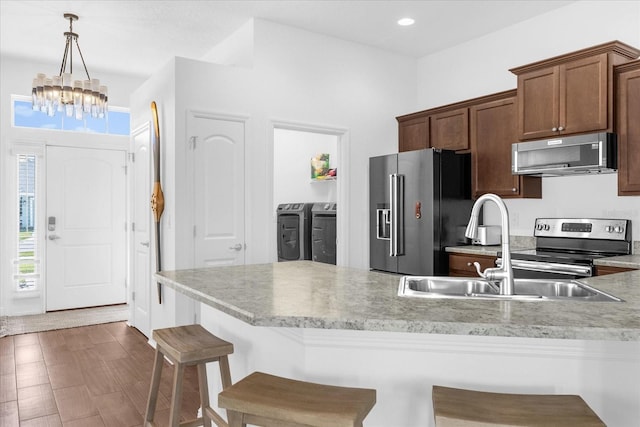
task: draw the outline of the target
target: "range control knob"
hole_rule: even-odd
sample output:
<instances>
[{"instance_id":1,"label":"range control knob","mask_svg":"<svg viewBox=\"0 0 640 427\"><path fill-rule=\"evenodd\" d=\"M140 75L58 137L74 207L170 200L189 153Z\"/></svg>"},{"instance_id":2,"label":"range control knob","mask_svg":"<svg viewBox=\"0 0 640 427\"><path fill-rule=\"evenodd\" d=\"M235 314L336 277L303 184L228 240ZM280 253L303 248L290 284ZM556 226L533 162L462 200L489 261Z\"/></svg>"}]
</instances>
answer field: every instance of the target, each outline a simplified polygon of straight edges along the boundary
<instances>
[{"instance_id":1,"label":"range control knob","mask_svg":"<svg viewBox=\"0 0 640 427\"><path fill-rule=\"evenodd\" d=\"M613 231L617 233L622 233L624 231L623 227L619 226L615 226Z\"/></svg>"},{"instance_id":2,"label":"range control knob","mask_svg":"<svg viewBox=\"0 0 640 427\"><path fill-rule=\"evenodd\" d=\"M548 224L544 224L543 229L546 231L550 230L550 226Z\"/></svg>"},{"instance_id":3,"label":"range control knob","mask_svg":"<svg viewBox=\"0 0 640 427\"><path fill-rule=\"evenodd\" d=\"M605 226L605 231L609 233L613 232L613 227L611 226Z\"/></svg>"}]
</instances>

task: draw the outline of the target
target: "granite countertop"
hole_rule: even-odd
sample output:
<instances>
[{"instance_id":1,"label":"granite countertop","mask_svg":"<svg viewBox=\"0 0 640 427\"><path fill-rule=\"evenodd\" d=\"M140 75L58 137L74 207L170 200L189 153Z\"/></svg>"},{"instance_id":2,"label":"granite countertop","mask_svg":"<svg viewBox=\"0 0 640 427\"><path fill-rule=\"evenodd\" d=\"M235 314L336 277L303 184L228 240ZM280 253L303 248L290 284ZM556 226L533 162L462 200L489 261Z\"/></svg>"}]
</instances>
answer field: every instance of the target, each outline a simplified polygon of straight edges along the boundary
<instances>
[{"instance_id":1,"label":"granite countertop","mask_svg":"<svg viewBox=\"0 0 640 427\"><path fill-rule=\"evenodd\" d=\"M595 265L615 267L640 269L640 254L634 254L632 255L627 255L612 257L602 258L594 260Z\"/></svg>"},{"instance_id":2,"label":"granite countertop","mask_svg":"<svg viewBox=\"0 0 640 427\"><path fill-rule=\"evenodd\" d=\"M501 245L491 245L487 246L475 245L462 245L464 246L446 247L445 250L446 252L451 253L455 253L472 255L493 256L497 256L501 249ZM526 248L511 248L512 250L521 249L528 249Z\"/></svg>"},{"instance_id":3,"label":"granite countertop","mask_svg":"<svg viewBox=\"0 0 640 427\"><path fill-rule=\"evenodd\" d=\"M308 261L219 267L161 272L155 275L158 281L173 289L255 326L362 330L441 334L502 336L547 338L630 341L640 341L640 270L586 279L585 283L621 298L625 302L529 301L506 301L406 298L397 296L399 275L337 266Z\"/></svg>"}]
</instances>

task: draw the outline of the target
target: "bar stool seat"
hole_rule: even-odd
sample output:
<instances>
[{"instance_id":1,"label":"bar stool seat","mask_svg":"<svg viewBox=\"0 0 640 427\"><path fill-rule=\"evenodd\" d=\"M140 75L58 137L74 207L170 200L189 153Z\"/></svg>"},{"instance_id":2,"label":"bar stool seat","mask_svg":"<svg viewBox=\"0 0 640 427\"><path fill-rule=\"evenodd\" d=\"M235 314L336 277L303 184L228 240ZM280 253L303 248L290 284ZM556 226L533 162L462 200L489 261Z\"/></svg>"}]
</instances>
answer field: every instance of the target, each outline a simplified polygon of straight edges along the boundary
<instances>
[{"instance_id":1,"label":"bar stool seat","mask_svg":"<svg viewBox=\"0 0 640 427\"><path fill-rule=\"evenodd\" d=\"M206 368L206 363L213 362L218 362L223 390L231 385L228 355L233 353L233 344L223 340L210 333L200 325L188 325L179 327L160 329L154 330L152 335L156 343L156 348L153 373L145 417L145 426L153 426L156 406L164 358L168 358L174 365L173 389L170 410L170 426L175 427L180 425L199 426L205 425L209 426L212 420L217 426L228 426L223 418L210 407ZM197 366L200 399L203 417L181 424L179 424L182 395L182 385L185 367L193 365Z\"/></svg>"},{"instance_id":2,"label":"bar stool seat","mask_svg":"<svg viewBox=\"0 0 640 427\"><path fill-rule=\"evenodd\" d=\"M580 396L574 395L543 395L494 393L437 386L433 386L432 394L435 423L437 427L524 426L532 427L539 426L562 426L599 427L606 426L602 421Z\"/></svg>"},{"instance_id":3,"label":"bar stool seat","mask_svg":"<svg viewBox=\"0 0 640 427\"><path fill-rule=\"evenodd\" d=\"M361 426L364 419L376 403L376 389L350 388L299 381L258 372L254 372L235 384L221 392L218 397L218 406L227 409L230 427L240 427L249 424L267 427L284 427L301 426L324 427L352 427Z\"/></svg>"}]
</instances>

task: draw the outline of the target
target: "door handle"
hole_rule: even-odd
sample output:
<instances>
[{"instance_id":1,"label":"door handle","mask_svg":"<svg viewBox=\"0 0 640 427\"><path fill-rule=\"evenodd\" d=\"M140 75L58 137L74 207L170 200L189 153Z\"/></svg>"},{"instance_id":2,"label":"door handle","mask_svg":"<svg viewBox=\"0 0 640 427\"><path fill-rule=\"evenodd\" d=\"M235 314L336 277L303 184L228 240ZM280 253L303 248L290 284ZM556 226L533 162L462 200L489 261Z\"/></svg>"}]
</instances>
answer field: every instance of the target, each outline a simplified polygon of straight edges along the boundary
<instances>
[{"instance_id":1,"label":"door handle","mask_svg":"<svg viewBox=\"0 0 640 427\"><path fill-rule=\"evenodd\" d=\"M229 251L230 250L240 251L242 249L243 245L239 243L233 246L229 247Z\"/></svg>"},{"instance_id":2,"label":"door handle","mask_svg":"<svg viewBox=\"0 0 640 427\"><path fill-rule=\"evenodd\" d=\"M50 235L49 234L48 239L52 241L62 238L60 236L56 235Z\"/></svg>"},{"instance_id":3,"label":"door handle","mask_svg":"<svg viewBox=\"0 0 640 427\"><path fill-rule=\"evenodd\" d=\"M149 247L150 243L148 242L140 242L141 245L147 247Z\"/></svg>"},{"instance_id":4,"label":"door handle","mask_svg":"<svg viewBox=\"0 0 640 427\"><path fill-rule=\"evenodd\" d=\"M403 234L404 220L404 209L403 205L404 201L404 175L398 174L389 174L390 182L391 211L390 214L391 218L390 225L390 250L389 255L393 257L405 254L404 253L404 238Z\"/></svg>"},{"instance_id":5,"label":"door handle","mask_svg":"<svg viewBox=\"0 0 640 427\"><path fill-rule=\"evenodd\" d=\"M390 233L389 252L389 256L397 256L397 224L398 210L397 189L398 175L394 173L389 175L389 181L390 189L389 187L390 199Z\"/></svg>"}]
</instances>

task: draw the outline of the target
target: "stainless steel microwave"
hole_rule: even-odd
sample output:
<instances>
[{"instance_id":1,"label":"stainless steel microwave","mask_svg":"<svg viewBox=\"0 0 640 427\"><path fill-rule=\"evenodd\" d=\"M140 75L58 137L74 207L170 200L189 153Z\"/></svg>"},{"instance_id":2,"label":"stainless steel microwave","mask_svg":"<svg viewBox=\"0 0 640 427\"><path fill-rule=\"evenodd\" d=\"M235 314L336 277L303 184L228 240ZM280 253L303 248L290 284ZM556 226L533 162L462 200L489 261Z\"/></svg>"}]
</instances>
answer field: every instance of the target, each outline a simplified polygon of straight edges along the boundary
<instances>
[{"instance_id":1,"label":"stainless steel microwave","mask_svg":"<svg viewBox=\"0 0 640 427\"><path fill-rule=\"evenodd\" d=\"M562 137L550 139L516 143L512 144L512 173L520 175L547 176L557 176L596 173L611 173L617 171L617 139L614 133L601 132L590 134Z\"/></svg>"}]
</instances>

